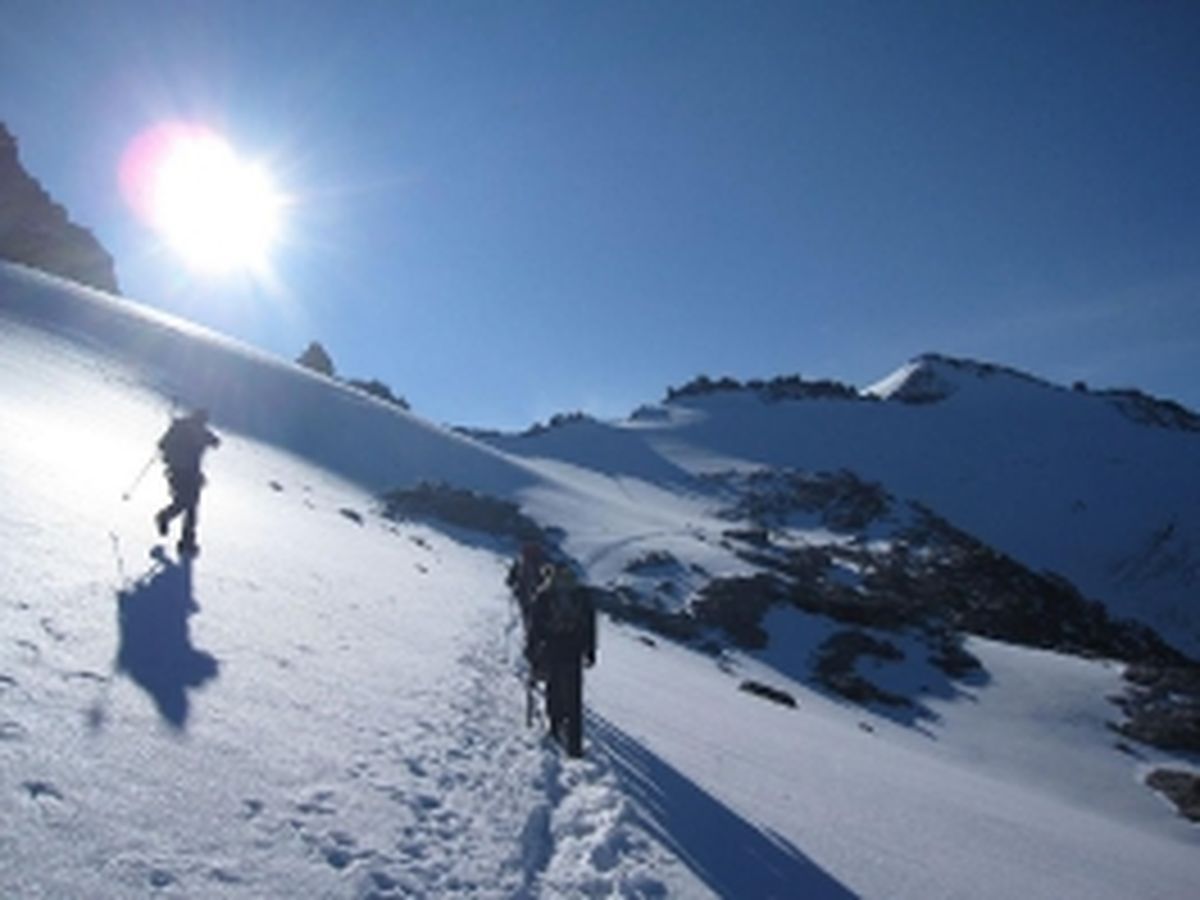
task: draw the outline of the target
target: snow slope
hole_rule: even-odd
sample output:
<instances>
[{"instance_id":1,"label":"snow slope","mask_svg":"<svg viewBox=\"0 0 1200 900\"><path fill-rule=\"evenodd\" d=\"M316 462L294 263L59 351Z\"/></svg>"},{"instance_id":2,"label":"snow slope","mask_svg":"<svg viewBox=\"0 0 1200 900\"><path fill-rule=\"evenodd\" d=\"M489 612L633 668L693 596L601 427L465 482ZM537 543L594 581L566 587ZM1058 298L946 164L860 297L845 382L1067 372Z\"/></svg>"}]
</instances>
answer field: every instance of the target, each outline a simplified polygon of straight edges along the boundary
<instances>
[{"instance_id":1,"label":"snow slope","mask_svg":"<svg viewBox=\"0 0 1200 900\"><path fill-rule=\"evenodd\" d=\"M1188 897L1200 877L1196 834L1138 780L1160 754L1118 752L1106 727L1118 667L973 640L987 676L929 698L920 721L895 720L837 702L801 681L801 661L833 624L789 609L772 612L772 646L759 655L708 656L606 621L598 666L588 674L587 759L567 762L524 718L516 617L502 585L509 548L486 537L376 516L378 490L436 478L513 499L543 522L565 529L567 548L597 576L648 541L673 543L684 562L733 570L741 563L701 535L719 527L690 478L634 478L614 451L595 465L525 459L485 446L218 337L53 279L3 266L0 288L0 895L16 897L1007 897ZM204 554L188 565L159 543L150 516L166 498L155 470L123 501L174 399L210 405L224 444L210 456L199 530ZM792 692L799 706L780 707L736 689L749 676ZM690 458L726 452L691 442ZM894 679L933 677L909 664Z\"/></svg>"}]
</instances>

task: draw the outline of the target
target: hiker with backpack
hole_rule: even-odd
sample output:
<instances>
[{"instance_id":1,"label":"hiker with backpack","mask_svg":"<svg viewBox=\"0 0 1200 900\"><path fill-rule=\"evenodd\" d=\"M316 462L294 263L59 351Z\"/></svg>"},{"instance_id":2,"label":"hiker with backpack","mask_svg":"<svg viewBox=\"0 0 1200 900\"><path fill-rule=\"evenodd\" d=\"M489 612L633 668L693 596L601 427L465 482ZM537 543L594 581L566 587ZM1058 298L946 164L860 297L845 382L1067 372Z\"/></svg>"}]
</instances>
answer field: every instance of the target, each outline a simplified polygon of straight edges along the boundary
<instances>
[{"instance_id":1,"label":"hiker with backpack","mask_svg":"<svg viewBox=\"0 0 1200 900\"><path fill-rule=\"evenodd\" d=\"M594 666L596 647L596 616L594 604L587 588L579 583L570 569L563 565L543 567L544 579L533 600L529 622L528 644L532 673L545 682L546 709L552 736L561 743L570 757L582 757L583 706L582 701L582 668Z\"/></svg>"},{"instance_id":2,"label":"hiker with backpack","mask_svg":"<svg viewBox=\"0 0 1200 900\"><path fill-rule=\"evenodd\" d=\"M534 600L544 578L543 568L548 564L548 556L543 546L534 540L523 544L519 556L513 562L509 569L506 581L517 602L526 639L525 654L527 661L531 661L530 645L528 641L530 630L530 620Z\"/></svg>"},{"instance_id":3,"label":"hiker with backpack","mask_svg":"<svg viewBox=\"0 0 1200 900\"><path fill-rule=\"evenodd\" d=\"M171 503L156 514L155 521L158 533L166 537L172 519L183 514L182 533L176 548L181 555L195 555L198 551L195 535L199 497L205 480L201 470L201 459L206 449L218 447L221 441L208 427L208 411L203 409L197 409L189 415L175 418L158 442L158 449L165 465L165 472L172 498Z\"/></svg>"}]
</instances>

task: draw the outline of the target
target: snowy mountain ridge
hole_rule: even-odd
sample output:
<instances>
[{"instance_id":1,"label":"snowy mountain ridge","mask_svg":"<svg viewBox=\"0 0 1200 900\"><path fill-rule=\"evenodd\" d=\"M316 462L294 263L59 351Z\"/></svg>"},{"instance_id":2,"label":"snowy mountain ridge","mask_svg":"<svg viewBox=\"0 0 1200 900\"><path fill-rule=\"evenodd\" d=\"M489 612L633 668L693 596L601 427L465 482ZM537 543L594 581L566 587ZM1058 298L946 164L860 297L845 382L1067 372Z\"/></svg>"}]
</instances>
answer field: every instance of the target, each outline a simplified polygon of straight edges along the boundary
<instances>
[{"instance_id":1,"label":"snowy mountain ridge","mask_svg":"<svg viewBox=\"0 0 1200 900\"><path fill-rule=\"evenodd\" d=\"M1015 388L991 378L983 400L963 389L937 403L918 405L822 396L773 403L737 390L683 395L624 422L573 421L531 436L471 439L199 328L16 266L0 266L0 723L0 890L5 896L478 897L1181 897L1200 879L1195 830L1150 785L1200 772L1186 719L1141 718L1122 655L1153 662L1135 675L1157 709L1190 696L1173 651L1124 619L1131 608L1172 644L1183 647L1195 622L1182 590L1150 608L1151 586L1184 586L1194 530L1191 432L1146 427L1070 391ZM598 666L587 674L587 759L568 762L525 721L517 620L503 578L519 535L537 528L606 601ZM153 532L152 514L165 498L157 472L131 480L177 406L207 405L225 442L209 459L196 562L175 559ZM1110 545L1130 566L1113 574L1102 565ZM1108 697L1129 696L1130 726Z\"/></svg>"},{"instance_id":2,"label":"snowy mountain ridge","mask_svg":"<svg viewBox=\"0 0 1200 900\"><path fill-rule=\"evenodd\" d=\"M1063 387L1011 367L931 353L926 353L902 367L891 375L866 389L866 394L884 399L910 403L939 402L964 387L969 388L969 383L998 377L1048 390L1065 391ZM1186 431L1200 431L1200 415L1173 401L1154 397L1132 388L1094 390L1079 382L1070 390L1084 396L1099 398L1109 403L1133 420L1142 424Z\"/></svg>"},{"instance_id":3,"label":"snowy mountain ridge","mask_svg":"<svg viewBox=\"0 0 1200 900\"><path fill-rule=\"evenodd\" d=\"M1193 413L1135 393L1071 390L998 366L926 355L868 390L869 401L827 387L782 401L758 387L704 379L673 393L663 405L639 409L628 421L611 423L577 420L517 437L485 436L493 446L529 459L558 459L626 478L704 488L690 479L723 471L771 468L811 472L850 471L902 498L918 501L957 526L1037 572L1054 572L1122 618L1132 618L1154 627L1194 657L1200 650L1200 484L1193 461L1200 457L1200 437L1192 426Z\"/></svg>"}]
</instances>

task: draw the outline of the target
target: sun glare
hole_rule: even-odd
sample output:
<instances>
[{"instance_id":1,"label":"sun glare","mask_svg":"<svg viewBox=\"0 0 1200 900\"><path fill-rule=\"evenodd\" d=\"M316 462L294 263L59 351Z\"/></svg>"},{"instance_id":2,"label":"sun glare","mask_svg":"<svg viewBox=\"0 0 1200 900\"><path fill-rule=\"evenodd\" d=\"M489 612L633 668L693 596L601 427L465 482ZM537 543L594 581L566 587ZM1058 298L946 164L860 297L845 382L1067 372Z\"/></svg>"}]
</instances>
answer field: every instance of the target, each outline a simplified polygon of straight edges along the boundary
<instances>
[{"instance_id":1,"label":"sun glare","mask_svg":"<svg viewBox=\"0 0 1200 900\"><path fill-rule=\"evenodd\" d=\"M217 133L202 126L171 124L153 128L134 141L122 164L121 181L127 197L141 216L190 267L202 273L220 274L232 272L267 273L271 253L279 237L284 201L265 166L240 159L228 142Z\"/></svg>"}]
</instances>

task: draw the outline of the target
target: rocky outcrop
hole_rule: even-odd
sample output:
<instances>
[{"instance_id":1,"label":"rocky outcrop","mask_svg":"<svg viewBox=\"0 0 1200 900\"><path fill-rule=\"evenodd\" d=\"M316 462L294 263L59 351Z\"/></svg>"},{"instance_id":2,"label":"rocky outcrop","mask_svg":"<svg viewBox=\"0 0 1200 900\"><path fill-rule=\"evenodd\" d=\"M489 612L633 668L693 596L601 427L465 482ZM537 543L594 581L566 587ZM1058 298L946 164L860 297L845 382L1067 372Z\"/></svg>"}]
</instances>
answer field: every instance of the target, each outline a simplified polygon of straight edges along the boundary
<instances>
[{"instance_id":1,"label":"rocky outcrop","mask_svg":"<svg viewBox=\"0 0 1200 900\"><path fill-rule=\"evenodd\" d=\"M1114 726L1119 733L1163 750L1200 754L1200 665L1171 666L1142 664L1129 667L1124 674L1127 688L1123 694L1109 698L1126 714L1126 720Z\"/></svg>"},{"instance_id":2,"label":"rocky outcrop","mask_svg":"<svg viewBox=\"0 0 1200 900\"><path fill-rule=\"evenodd\" d=\"M119 292L112 258L90 231L70 221L65 209L54 201L38 182L25 171L20 162L15 137L0 123L0 259L22 264L112 293Z\"/></svg>"},{"instance_id":3,"label":"rocky outcrop","mask_svg":"<svg viewBox=\"0 0 1200 900\"><path fill-rule=\"evenodd\" d=\"M298 364L318 373L330 377L335 377L335 367L331 357L321 343L317 341L311 341L307 347L296 360Z\"/></svg>"},{"instance_id":4,"label":"rocky outcrop","mask_svg":"<svg viewBox=\"0 0 1200 900\"><path fill-rule=\"evenodd\" d=\"M410 488L393 490L382 497L384 516L396 521L433 520L448 525L498 537L514 539L519 542L534 541L550 548L557 542L534 521L520 512L519 508L511 502L442 483L422 482Z\"/></svg>"},{"instance_id":5,"label":"rocky outcrop","mask_svg":"<svg viewBox=\"0 0 1200 900\"><path fill-rule=\"evenodd\" d=\"M1118 659L1133 663L1181 665L1188 659L1147 626L1111 616L1102 604L1085 598L1067 579L1049 572L1036 572L954 526L918 503L899 501L878 484L862 480L852 472L816 473L776 469L709 474L706 480L730 499L721 515L740 526L723 531L723 545L761 573L712 583L693 604L695 614L706 613L706 623L722 628L734 641L750 647L765 645L766 635L756 631L766 610L777 602L857 626L888 630L931 625L1017 644L1084 656ZM792 526L824 529L839 539L813 543L792 536Z\"/></svg>"},{"instance_id":6,"label":"rocky outcrop","mask_svg":"<svg viewBox=\"0 0 1200 900\"><path fill-rule=\"evenodd\" d=\"M1174 769L1156 769L1145 779L1148 785L1164 794L1176 807L1181 816L1200 824L1200 775L1190 771Z\"/></svg>"},{"instance_id":7,"label":"rocky outcrop","mask_svg":"<svg viewBox=\"0 0 1200 900\"><path fill-rule=\"evenodd\" d=\"M1094 392L1114 405L1123 415L1140 424L1181 431L1200 432L1200 415L1174 401L1149 395L1135 389L1114 389Z\"/></svg>"},{"instance_id":8,"label":"rocky outcrop","mask_svg":"<svg viewBox=\"0 0 1200 900\"><path fill-rule=\"evenodd\" d=\"M679 387L668 387L667 398L668 402L690 397L701 397L722 393L751 393L764 402L778 402L788 400L873 400L877 398L862 394L853 387L831 380L806 380L799 375L780 376L770 380L754 379L745 382L726 376L714 380L703 374Z\"/></svg>"}]
</instances>

